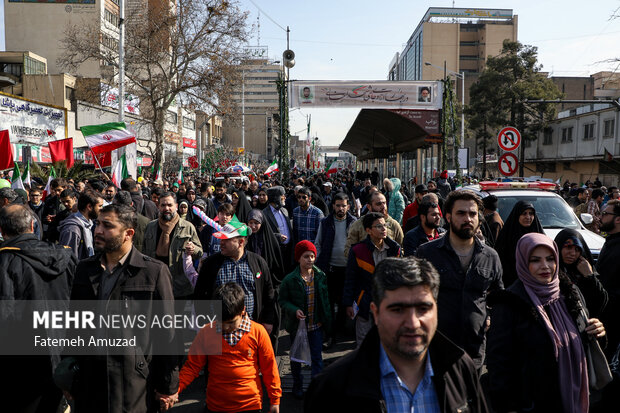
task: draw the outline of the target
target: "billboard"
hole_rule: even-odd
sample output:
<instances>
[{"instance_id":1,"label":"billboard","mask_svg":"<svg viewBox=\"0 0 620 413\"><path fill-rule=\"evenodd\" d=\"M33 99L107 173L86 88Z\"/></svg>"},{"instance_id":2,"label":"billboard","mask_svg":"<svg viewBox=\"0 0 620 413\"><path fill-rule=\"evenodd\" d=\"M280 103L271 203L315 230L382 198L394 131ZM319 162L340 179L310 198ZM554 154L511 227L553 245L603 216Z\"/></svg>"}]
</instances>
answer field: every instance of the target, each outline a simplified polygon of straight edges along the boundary
<instances>
[{"instance_id":1,"label":"billboard","mask_svg":"<svg viewBox=\"0 0 620 413\"><path fill-rule=\"evenodd\" d=\"M101 105L111 107L117 110L119 105L118 100L119 92L118 88L112 87L104 83L100 83L101 97ZM124 104L125 112L132 114L139 115L140 113L139 107L140 101L138 97L125 92Z\"/></svg>"},{"instance_id":2,"label":"billboard","mask_svg":"<svg viewBox=\"0 0 620 413\"><path fill-rule=\"evenodd\" d=\"M51 140L66 139L66 125L67 109L45 105L14 96L5 94L0 94L0 129L8 129L11 143L27 143L37 145L44 145Z\"/></svg>"},{"instance_id":3,"label":"billboard","mask_svg":"<svg viewBox=\"0 0 620 413\"><path fill-rule=\"evenodd\" d=\"M436 110L441 108L442 102L443 85L438 81L291 81L289 87L290 107L327 107L379 109L409 109Z\"/></svg>"}]
</instances>

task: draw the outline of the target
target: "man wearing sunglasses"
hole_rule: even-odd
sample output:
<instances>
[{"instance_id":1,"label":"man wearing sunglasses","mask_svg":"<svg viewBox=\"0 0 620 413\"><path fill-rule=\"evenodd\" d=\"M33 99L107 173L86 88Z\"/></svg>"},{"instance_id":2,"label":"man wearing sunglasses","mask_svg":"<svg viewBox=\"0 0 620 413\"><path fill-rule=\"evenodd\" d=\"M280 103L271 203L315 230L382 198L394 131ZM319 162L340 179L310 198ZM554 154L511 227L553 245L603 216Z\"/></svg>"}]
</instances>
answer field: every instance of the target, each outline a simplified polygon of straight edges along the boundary
<instances>
[{"instance_id":1,"label":"man wearing sunglasses","mask_svg":"<svg viewBox=\"0 0 620 413\"><path fill-rule=\"evenodd\" d=\"M321 210L310 203L311 191L306 187L302 187L297 194L298 207L293 210L293 227L294 245L301 241L306 240L313 242L315 241L319 227L320 222L324 217L323 213Z\"/></svg>"}]
</instances>

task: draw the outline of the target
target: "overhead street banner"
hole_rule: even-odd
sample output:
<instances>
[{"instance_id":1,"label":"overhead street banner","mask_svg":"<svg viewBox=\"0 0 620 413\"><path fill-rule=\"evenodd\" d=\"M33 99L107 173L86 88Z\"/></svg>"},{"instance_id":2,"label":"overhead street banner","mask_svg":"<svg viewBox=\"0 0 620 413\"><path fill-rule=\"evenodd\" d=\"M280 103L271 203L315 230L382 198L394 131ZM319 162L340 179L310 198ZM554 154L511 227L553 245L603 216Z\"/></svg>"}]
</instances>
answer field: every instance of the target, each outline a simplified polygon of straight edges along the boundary
<instances>
[{"instance_id":1,"label":"overhead street banner","mask_svg":"<svg viewBox=\"0 0 620 413\"><path fill-rule=\"evenodd\" d=\"M67 134L66 127L66 121L67 113L66 109L37 103L25 99L10 95L0 94L0 129L8 129L11 143L26 143L38 145L44 145L51 140L65 139Z\"/></svg>"},{"instance_id":2,"label":"overhead street banner","mask_svg":"<svg viewBox=\"0 0 620 413\"><path fill-rule=\"evenodd\" d=\"M289 87L290 107L316 107L349 108L384 109L410 109L433 110L441 109L442 101L442 84L438 81L291 81Z\"/></svg>"}]
</instances>

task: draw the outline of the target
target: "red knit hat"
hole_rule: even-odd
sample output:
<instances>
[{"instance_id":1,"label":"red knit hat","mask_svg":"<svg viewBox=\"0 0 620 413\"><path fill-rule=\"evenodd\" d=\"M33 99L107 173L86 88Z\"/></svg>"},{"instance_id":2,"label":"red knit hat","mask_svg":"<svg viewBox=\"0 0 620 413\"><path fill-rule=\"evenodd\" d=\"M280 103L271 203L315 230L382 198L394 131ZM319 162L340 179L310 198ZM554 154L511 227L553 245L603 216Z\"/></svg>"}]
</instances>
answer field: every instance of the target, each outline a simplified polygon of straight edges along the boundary
<instances>
[{"instance_id":1,"label":"red knit hat","mask_svg":"<svg viewBox=\"0 0 620 413\"><path fill-rule=\"evenodd\" d=\"M303 254L308 251L312 251L315 255L316 256L317 255L317 251L315 245L311 242L307 240L303 240L296 244L294 252L295 261L298 262Z\"/></svg>"},{"instance_id":2,"label":"red knit hat","mask_svg":"<svg viewBox=\"0 0 620 413\"><path fill-rule=\"evenodd\" d=\"M442 179L447 179L448 177L448 172L449 171L445 170L441 172L440 177Z\"/></svg>"}]
</instances>

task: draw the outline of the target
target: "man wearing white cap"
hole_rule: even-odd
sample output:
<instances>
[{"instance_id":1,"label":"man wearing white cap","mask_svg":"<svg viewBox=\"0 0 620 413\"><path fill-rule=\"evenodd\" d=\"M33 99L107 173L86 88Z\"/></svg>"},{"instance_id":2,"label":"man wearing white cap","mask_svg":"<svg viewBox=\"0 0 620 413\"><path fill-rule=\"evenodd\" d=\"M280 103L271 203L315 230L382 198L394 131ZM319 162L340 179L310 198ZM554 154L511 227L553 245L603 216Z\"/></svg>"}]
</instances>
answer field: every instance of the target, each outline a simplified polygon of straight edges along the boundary
<instances>
[{"instance_id":1,"label":"man wearing white cap","mask_svg":"<svg viewBox=\"0 0 620 413\"><path fill-rule=\"evenodd\" d=\"M323 190L324 194L323 197L326 204L330 208L330 212L331 212L332 200L333 196L332 189L333 186L331 182L327 182L323 183Z\"/></svg>"},{"instance_id":2,"label":"man wearing white cap","mask_svg":"<svg viewBox=\"0 0 620 413\"><path fill-rule=\"evenodd\" d=\"M247 238L252 232L246 225L237 220L233 220L224 226L221 231L212 235L220 240L220 252L206 258L202 265L197 281L194 294L195 300L209 300L218 286L231 282L239 284L245 292L245 307L250 318L262 324L270 335L277 320L273 287L271 275L267 262L260 255L245 250Z\"/></svg>"}]
</instances>

